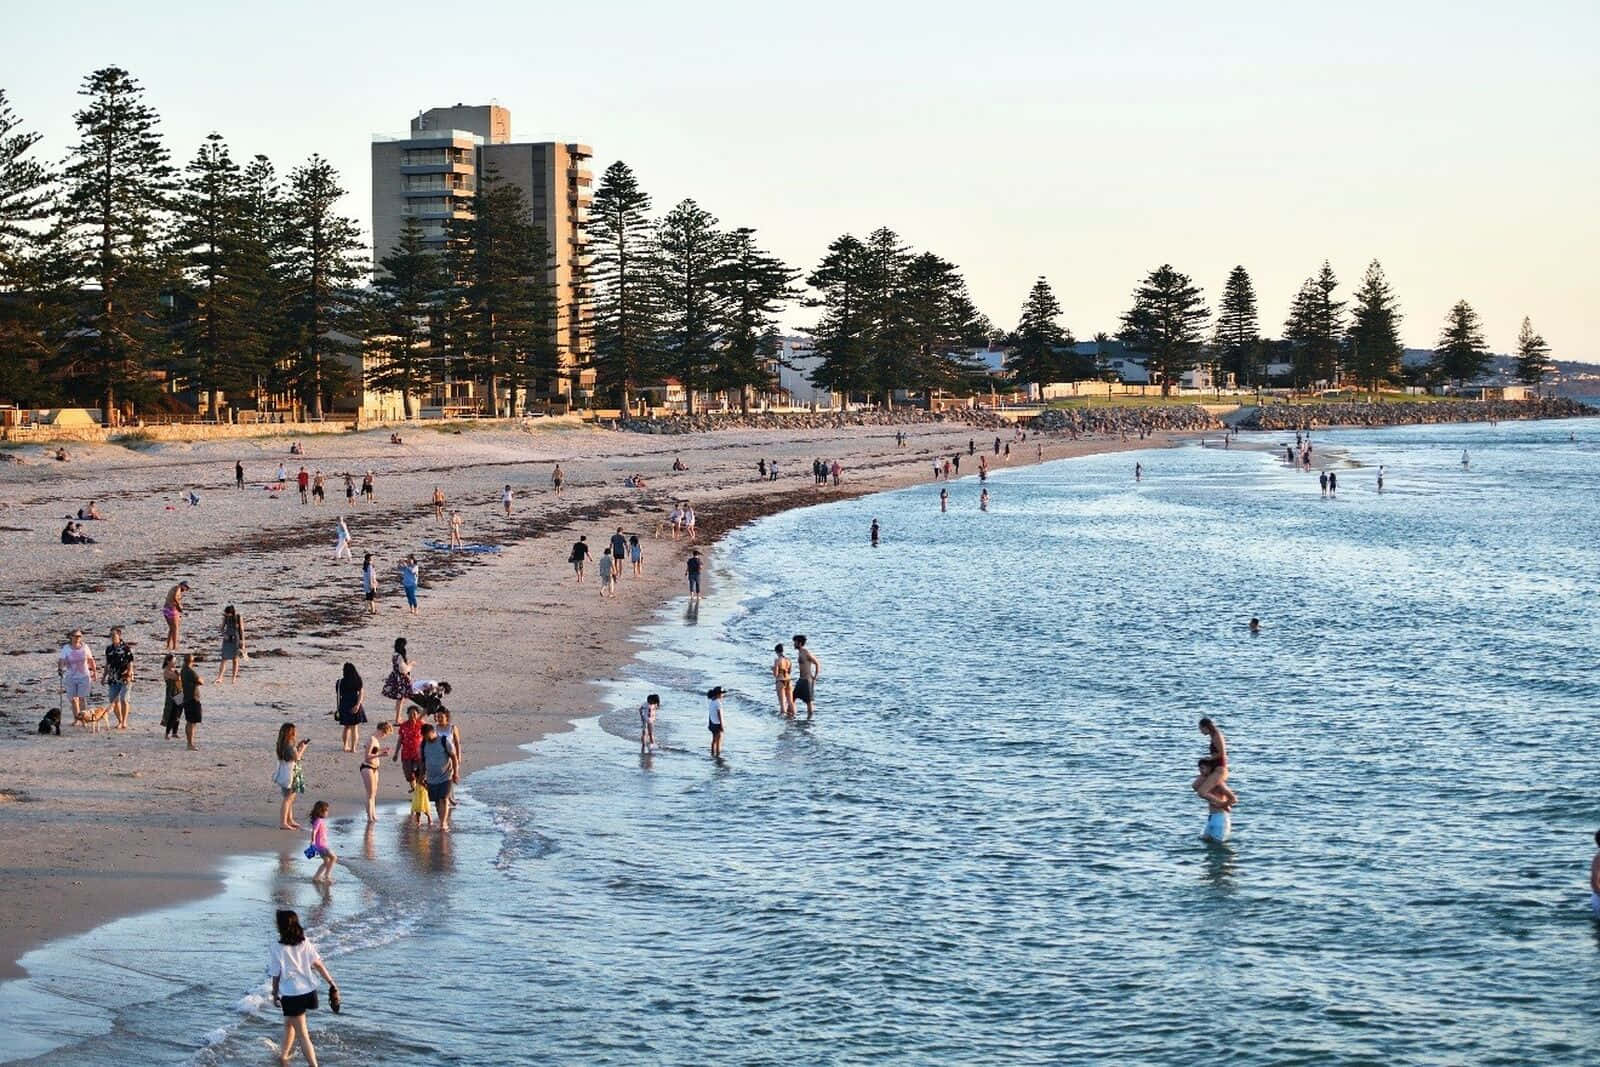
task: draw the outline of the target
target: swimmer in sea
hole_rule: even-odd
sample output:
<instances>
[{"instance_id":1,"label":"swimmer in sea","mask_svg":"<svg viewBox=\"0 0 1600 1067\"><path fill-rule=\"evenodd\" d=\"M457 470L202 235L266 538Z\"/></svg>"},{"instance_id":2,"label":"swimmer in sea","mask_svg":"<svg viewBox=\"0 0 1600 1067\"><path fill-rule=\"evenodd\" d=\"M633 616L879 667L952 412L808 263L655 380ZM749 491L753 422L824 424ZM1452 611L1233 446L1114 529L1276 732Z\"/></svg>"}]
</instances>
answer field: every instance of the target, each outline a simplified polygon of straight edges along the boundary
<instances>
[{"instance_id":1,"label":"swimmer in sea","mask_svg":"<svg viewBox=\"0 0 1600 1067\"><path fill-rule=\"evenodd\" d=\"M1463 450L1461 461L1461 465L1464 470L1469 468L1469 458L1467 450Z\"/></svg>"},{"instance_id":2,"label":"swimmer in sea","mask_svg":"<svg viewBox=\"0 0 1600 1067\"><path fill-rule=\"evenodd\" d=\"M1260 634L1260 622L1258 617L1253 617L1249 620L1248 629L1251 634Z\"/></svg>"},{"instance_id":3,"label":"swimmer in sea","mask_svg":"<svg viewBox=\"0 0 1600 1067\"><path fill-rule=\"evenodd\" d=\"M980 510L986 512L989 510L989 493L987 488L983 488L980 495Z\"/></svg>"},{"instance_id":4,"label":"swimmer in sea","mask_svg":"<svg viewBox=\"0 0 1600 1067\"><path fill-rule=\"evenodd\" d=\"M1142 463L1136 462L1135 469L1135 476L1136 482L1142 481Z\"/></svg>"},{"instance_id":5,"label":"swimmer in sea","mask_svg":"<svg viewBox=\"0 0 1600 1067\"><path fill-rule=\"evenodd\" d=\"M878 520L875 517L871 524L870 531L870 542L873 547L878 547L880 540L880 528Z\"/></svg>"},{"instance_id":6,"label":"swimmer in sea","mask_svg":"<svg viewBox=\"0 0 1600 1067\"><path fill-rule=\"evenodd\" d=\"M1376 483L1378 492L1382 493L1384 486L1384 466L1380 465L1378 469Z\"/></svg>"},{"instance_id":7,"label":"swimmer in sea","mask_svg":"<svg viewBox=\"0 0 1600 1067\"><path fill-rule=\"evenodd\" d=\"M940 507L941 513L947 512L948 495L948 491L945 489L941 489L940 498Z\"/></svg>"},{"instance_id":8,"label":"swimmer in sea","mask_svg":"<svg viewBox=\"0 0 1600 1067\"><path fill-rule=\"evenodd\" d=\"M1210 738L1210 751L1208 757L1211 769L1195 785L1196 792L1203 797L1221 803L1229 811L1238 801L1237 795L1225 784L1229 773L1226 741L1222 732L1209 717L1199 720L1199 730Z\"/></svg>"}]
</instances>

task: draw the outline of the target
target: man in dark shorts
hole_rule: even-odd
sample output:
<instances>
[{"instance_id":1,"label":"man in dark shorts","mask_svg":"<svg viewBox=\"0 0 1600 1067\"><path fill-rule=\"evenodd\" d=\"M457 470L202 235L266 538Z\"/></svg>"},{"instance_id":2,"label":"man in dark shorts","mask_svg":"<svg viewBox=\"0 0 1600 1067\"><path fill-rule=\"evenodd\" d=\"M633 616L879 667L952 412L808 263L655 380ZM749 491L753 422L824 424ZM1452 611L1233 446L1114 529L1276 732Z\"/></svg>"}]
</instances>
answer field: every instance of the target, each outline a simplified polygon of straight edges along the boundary
<instances>
[{"instance_id":1,"label":"man in dark shorts","mask_svg":"<svg viewBox=\"0 0 1600 1067\"><path fill-rule=\"evenodd\" d=\"M194 653L184 654L180 678L187 749L196 750L195 738L196 728L202 721L202 707L198 692L203 683L194 667Z\"/></svg>"},{"instance_id":2,"label":"man in dark shorts","mask_svg":"<svg viewBox=\"0 0 1600 1067\"><path fill-rule=\"evenodd\" d=\"M235 472L236 487L239 489L244 489L244 471L242 466L242 462L236 461Z\"/></svg>"},{"instance_id":3,"label":"man in dark shorts","mask_svg":"<svg viewBox=\"0 0 1600 1067\"><path fill-rule=\"evenodd\" d=\"M422 738L423 779L430 800L436 807L440 832L450 831L450 812L453 805L452 796L452 782L456 775L456 757L454 749L447 738L438 737L434 724L426 723L422 725Z\"/></svg>"},{"instance_id":4,"label":"man in dark shorts","mask_svg":"<svg viewBox=\"0 0 1600 1067\"><path fill-rule=\"evenodd\" d=\"M627 540L623 532L623 529L620 525L610 539L612 576L614 580L620 577L622 570L621 565L628 549Z\"/></svg>"},{"instance_id":5,"label":"man in dark shorts","mask_svg":"<svg viewBox=\"0 0 1600 1067\"><path fill-rule=\"evenodd\" d=\"M403 774L409 787L423 777L422 743L424 734L421 708L413 705L407 709L405 720L397 722L399 740L395 751L394 760L401 763Z\"/></svg>"},{"instance_id":6,"label":"man in dark shorts","mask_svg":"<svg viewBox=\"0 0 1600 1067\"><path fill-rule=\"evenodd\" d=\"M578 541L573 544L569 557L569 562L573 565L577 582L582 583L584 579L585 567L590 551L586 541L586 535L580 535Z\"/></svg>"},{"instance_id":7,"label":"man in dark shorts","mask_svg":"<svg viewBox=\"0 0 1600 1067\"><path fill-rule=\"evenodd\" d=\"M815 684L820 675L820 660L806 647L807 641L805 635L796 634L792 638L796 650L798 677L794 687L793 694L795 701L804 701L807 706L807 720L812 719L814 712Z\"/></svg>"}]
</instances>

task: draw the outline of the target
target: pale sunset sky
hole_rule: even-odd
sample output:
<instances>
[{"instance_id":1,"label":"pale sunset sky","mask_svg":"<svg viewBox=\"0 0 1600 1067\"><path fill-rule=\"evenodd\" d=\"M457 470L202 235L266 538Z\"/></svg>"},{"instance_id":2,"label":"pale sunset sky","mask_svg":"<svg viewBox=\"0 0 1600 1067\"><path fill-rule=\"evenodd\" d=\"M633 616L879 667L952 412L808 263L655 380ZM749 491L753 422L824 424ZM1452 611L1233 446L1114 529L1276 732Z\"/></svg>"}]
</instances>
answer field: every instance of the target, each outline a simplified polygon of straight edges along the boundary
<instances>
[{"instance_id":1,"label":"pale sunset sky","mask_svg":"<svg viewBox=\"0 0 1600 1067\"><path fill-rule=\"evenodd\" d=\"M315 151L342 171L350 213L368 225L370 135L404 133L413 114L432 105L497 102L511 110L514 140L577 140L594 146L596 176L618 157L631 164L660 212L691 196L729 225L753 225L772 252L809 271L834 236L886 226L961 266L980 309L1009 329L1036 274L1049 278L1078 337L1114 330L1139 277L1164 261L1193 276L1213 304L1232 265L1244 263L1257 284L1264 333L1277 336L1295 288L1327 258L1349 294L1370 259L1380 259L1401 300L1405 343L1430 348L1451 303L1464 297L1482 314L1491 348L1509 352L1526 314L1561 358L1600 361L1600 306L1586 262L1600 244L1600 61L1600 3L1585 0L1268 3L1041 4L732 3L307 3L36 4L10 22L2 84L49 161L65 154L83 74L116 63L142 81L180 167L213 129L226 137L237 161L265 152L283 173ZM785 325L809 325L813 312L795 308Z\"/></svg>"}]
</instances>

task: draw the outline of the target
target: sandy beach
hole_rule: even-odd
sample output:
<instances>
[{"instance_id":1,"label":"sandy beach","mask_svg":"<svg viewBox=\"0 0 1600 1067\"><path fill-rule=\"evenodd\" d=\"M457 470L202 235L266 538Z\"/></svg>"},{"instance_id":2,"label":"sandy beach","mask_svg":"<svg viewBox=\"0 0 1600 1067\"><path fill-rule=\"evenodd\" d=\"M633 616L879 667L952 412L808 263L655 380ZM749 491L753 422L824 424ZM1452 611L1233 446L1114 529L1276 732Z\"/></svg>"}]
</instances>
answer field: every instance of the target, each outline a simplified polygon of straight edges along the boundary
<instances>
[{"instance_id":1,"label":"sandy beach","mask_svg":"<svg viewBox=\"0 0 1600 1067\"><path fill-rule=\"evenodd\" d=\"M289 720L311 739L298 817L323 798L342 816L360 813L358 756L341 751L332 688L346 659L362 672L370 727L394 709L379 693L395 637L407 637L416 677L447 679L464 744L464 784L475 769L526 756L518 747L598 710L595 688L632 657L631 633L669 598L680 594L687 544L656 533L675 499L693 502L709 570L705 595L716 597L716 537L765 513L929 481L934 457L993 444L994 434L953 423L787 431L731 430L669 438L535 423L531 427L409 428L398 446L382 431L326 437L70 447L71 460L56 463L41 446L11 451L21 462L0 463L0 523L8 579L0 604L5 639L0 665L0 724L11 767L0 793L0 970L14 977L18 958L35 945L115 918L214 891L218 866L228 854L302 849L303 833L278 830L273 748L278 725ZM37 735L39 718L58 703L56 653L70 629L80 626L98 659L114 624L137 646L130 729L93 734L65 722L61 738ZM180 579L191 583L181 647L202 657L204 719L195 752L162 737L162 597ZM601 600L594 575L578 586L566 561L571 541L585 533L597 555L618 525L644 541L644 578L625 575L615 599ZM1140 441L1031 435L1011 456L1013 466L1033 462L1041 441L1045 459L1166 444L1163 434ZM215 683L222 610L231 603L244 617L249 655L237 683ZM428 502L436 484L465 518L464 540L500 548L482 555L428 551L421 542L447 535ZM411 551L421 562L420 616L407 615L395 567ZM96 545L60 544L65 518L92 499L106 519L84 524ZM302 505L292 479L301 463L328 476L326 504ZM364 552L375 552L381 583L378 615L364 615L359 570ZM341 475L375 472L375 503L346 506ZM379 803L392 807L406 798L398 764L384 764ZM810 462L837 459L845 470L839 489L813 486ZM340 514L351 527L353 560L333 559L334 527ZM782 478L758 480L757 461L777 459ZM281 461L290 479L282 493L267 489ZM499 496L507 483L516 495L512 514L503 516ZM559 497L549 481L558 461L567 479ZM245 467L246 488L232 484L235 460ZM645 476L646 489L623 487L632 473Z\"/></svg>"}]
</instances>

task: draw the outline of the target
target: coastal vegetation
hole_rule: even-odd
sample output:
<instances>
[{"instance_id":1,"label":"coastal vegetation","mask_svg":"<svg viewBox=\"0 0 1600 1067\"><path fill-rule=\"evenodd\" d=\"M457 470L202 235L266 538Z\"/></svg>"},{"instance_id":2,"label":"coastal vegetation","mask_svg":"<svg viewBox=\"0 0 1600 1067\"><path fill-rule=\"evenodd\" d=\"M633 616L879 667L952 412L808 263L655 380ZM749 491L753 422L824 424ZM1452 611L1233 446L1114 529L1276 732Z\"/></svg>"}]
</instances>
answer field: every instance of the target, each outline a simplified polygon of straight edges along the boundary
<instances>
[{"instance_id":1,"label":"coastal vegetation","mask_svg":"<svg viewBox=\"0 0 1600 1067\"><path fill-rule=\"evenodd\" d=\"M503 398L569 392L558 347L552 246L516 187L486 173L471 217L450 220L442 252L429 246L415 220L408 220L393 251L372 265L359 223L339 212L347 191L337 170L315 152L280 179L272 161L258 154L241 166L221 133L209 134L180 171L162 139L159 116L129 72L109 65L84 77L75 142L54 167L0 90L0 401L31 407L94 405L112 417L177 402L181 390L215 412L224 393L235 407L287 397L317 419L359 366L368 388L400 393L406 416L448 380L477 382L494 415L513 414ZM1165 263L1138 282L1116 332L1078 345L1056 293L1042 274L1025 295L1013 329L997 326L977 308L959 266L933 251L912 248L890 227L834 237L809 271L775 257L750 225L725 225L704 205L686 198L660 215L633 169L620 160L603 172L589 216L592 260L580 284L593 293L593 320L575 324L592 349L593 402L634 412L642 390L678 388L690 413L705 392L732 393L745 411L789 356L779 318L796 305L810 312L810 381L841 396L893 406L903 396L961 395L1056 382L1116 378L1106 353L1117 347L1165 392L1195 367L1240 386L1358 384L1373 393L1398 384L1466 383L1483 375L1490 360L1478 315L1464 299L1450 309L1430 363L1402 365L1400 302L1376 260L1347 300L1328 261L1299 287L1277 339L1263 335L1254 281L1243 264L1229 271L1213 314L1196 279ZM1549 345L1524 318L1515 362L1518 379L1537 386L1552 370Z\"/></svg>"}]
</instances>

